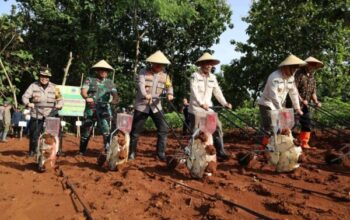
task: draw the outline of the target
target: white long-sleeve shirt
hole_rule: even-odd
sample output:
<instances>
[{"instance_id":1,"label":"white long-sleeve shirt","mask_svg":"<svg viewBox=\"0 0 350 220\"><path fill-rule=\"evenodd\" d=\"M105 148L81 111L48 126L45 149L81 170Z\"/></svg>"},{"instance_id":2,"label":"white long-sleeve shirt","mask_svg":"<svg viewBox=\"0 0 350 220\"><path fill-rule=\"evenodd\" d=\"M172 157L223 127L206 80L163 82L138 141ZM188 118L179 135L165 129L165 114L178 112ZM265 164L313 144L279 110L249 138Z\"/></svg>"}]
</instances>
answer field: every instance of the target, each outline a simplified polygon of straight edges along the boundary
<instances>
[{"instance_id":1,"label":"white long-sleeve shirt","mask_svg":"<svg viewBox=\"0 0 350 220\"><path fill-rule=\"evenodd\" d=\"M206 111L201 107L200 106L206 103L209 107L214 105L211 100L213 93L218 102L223 106L227 104L226 100L218 83L215 75L210 73L206 75L200 72L196 72L192 74L190 88L191 86L191 94L190 99L189 112L194 114L197 112L201 112Z\"/></svg>"},{"instance_id":2,"label":"white long-sleeve shirt","mask_svg":"<svg viewBox=\"0 0 350 220\"><path fill-rule=\"evenodd\" d=\"M277 70L269 76L262 95L258 101L258 104L261 105L267 106L271 108L271 110L282 109L287 95L288 93L293 104L294 109L300 109L299 96L298 91L295 85L294 76L284 79L280 70Z\"/></svg>"}]
</instances>

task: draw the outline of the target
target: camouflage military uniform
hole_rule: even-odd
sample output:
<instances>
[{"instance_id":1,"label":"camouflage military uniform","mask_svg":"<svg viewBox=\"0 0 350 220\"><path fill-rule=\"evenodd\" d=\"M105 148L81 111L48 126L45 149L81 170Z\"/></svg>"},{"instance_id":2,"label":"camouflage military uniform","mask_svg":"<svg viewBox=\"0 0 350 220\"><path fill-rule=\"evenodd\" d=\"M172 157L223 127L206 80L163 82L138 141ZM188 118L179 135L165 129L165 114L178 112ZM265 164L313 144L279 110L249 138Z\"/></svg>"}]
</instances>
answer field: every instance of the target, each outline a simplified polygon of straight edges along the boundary
<instances>
[{"instance_id":1,"label":"camouflage military uniform","mask_svg":"<svg viewBox=\"0 0 350 220\"><path fill-rule=\"evenodd\" d=\"M112 116L111 110L109 102L111 94L117 93L114 83L109 79L102 79L89 77L85 81L82 88L88 90L88 97L93 98L95 102L91 103L87 103L84 114L84 122L82 126L82 130L80 142L80 152L85 154L87 147L92 131L93 127L96 121L101 133L102 133L104 142L104 148L107 149L110 130L109 122Z\"/></svg>"}]
</instances>

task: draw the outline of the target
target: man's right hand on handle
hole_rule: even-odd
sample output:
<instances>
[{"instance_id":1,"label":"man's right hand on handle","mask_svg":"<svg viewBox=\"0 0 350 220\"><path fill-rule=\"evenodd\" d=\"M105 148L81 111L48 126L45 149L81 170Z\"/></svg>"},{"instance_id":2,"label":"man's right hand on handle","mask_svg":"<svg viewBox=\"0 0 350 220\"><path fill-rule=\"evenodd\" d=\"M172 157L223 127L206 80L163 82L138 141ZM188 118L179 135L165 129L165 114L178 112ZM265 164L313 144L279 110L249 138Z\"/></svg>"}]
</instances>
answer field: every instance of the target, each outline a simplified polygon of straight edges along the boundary
<instances>
[{"instance_id":1,"label":"man's right hand on handle","mask_svg":"<svg viewBox=\"0 0 350 220\"><path fill-rule=\"evenodd\" d=\"M93 103L94 102L93 98L87 98L85 99L87 103Z\"/></svg>"},{"instance_id":2,"label":"man's right hand on handle","mask_svg":"<svg viewBox=\"0 0 350 220\"><path fill-rule=\"evenodd\" d=\"M308 101L307 100L303 100L302 103L304 106L308 106Z\"/></svg>"},{"instance_id":3,"label":"man's right hand on handle","mask_svg":"<svg viewBox=\"0 0 350 220\"><path fill-rule=\"evenodd\" d=\"M151 100L152 99L152 95L148 94L144 97L148 100Z\"/></svg>"},{"instance_id":4,"label":"man's right hand on handle","mask_svg":"<svg viewBox=\"0 0 350 220\"><path fill-rule=\"evenodd\" d=\"M206 104L201 104L203 105L199 106L206 110L210 109L208 108L210 107Z\"/></svg>"},{"instance_id":5,"label":"man's right hand on handle","mask_svg":"<svg viewBox=\"0 0 350 220\"><path fill-rule=\"evenodd\" d=\"M303 111L302 113L301 109L296 109L297 114L301 116L303 115Z\"/></svg>"},{"instance_id":6,"label":"man's right hand on handle","mask_svg":"<svg viewBox=\"0 0 350 220\"><path fill-rule=\"evenodd\" d=\"M29 103L26 105L30 108L34 108L35 107L34 103Z\"/></svg>"},{"instance_id":7,"label":"man's right hand on handle","mask_svg":"<svg viewBox=\"0 0 350 220\"><path fill-rule=\"evenodd\" d=\"M225 106L225 108L230 109L232 109L232 105L229 103L228 102Z\"/></svg>"}]
</instances>

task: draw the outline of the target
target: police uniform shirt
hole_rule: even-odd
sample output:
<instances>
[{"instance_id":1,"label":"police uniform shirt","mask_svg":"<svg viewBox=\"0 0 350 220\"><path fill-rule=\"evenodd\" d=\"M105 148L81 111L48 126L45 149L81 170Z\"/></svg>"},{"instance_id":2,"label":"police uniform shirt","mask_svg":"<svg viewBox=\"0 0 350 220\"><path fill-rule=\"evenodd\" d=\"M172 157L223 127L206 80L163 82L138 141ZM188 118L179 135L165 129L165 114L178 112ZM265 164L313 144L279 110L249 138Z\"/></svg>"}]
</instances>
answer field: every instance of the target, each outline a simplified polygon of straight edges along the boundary
<instances>
[{"instance_id":1,"label":"police uniform shirt","mask_svg":"<svg viewBox=\"0 0 350 220\"><path fill-rule=\"evenodd\" d=\"M40 108L40 106L51 107L53 107L57 105L62 106L63 106L63 100L61 99L56 99L55 93L56 85L53 83L49 82L46 88L45 89L41 86L39 82L33 82L28 88L25 92L22 97L22 102L26 105L30 104L28 103L33 103L39 107L38 110L38 118L41 119L44 115L44 117L48 117L53 110L53 108ZM36 109L35 107L31 112L31 117L36 118L37 118Z\"/></svg>"},{"instance_id":2,"label":"police uniform shirt","mask_svg":"<svg viewBox=\"0 0 350 220\"><path fill-rule=\"evenodd\" d=\"M157 108L162 111L161 103L159 99L153 99L151 105L149 105L149 100L146 100L146 95L150 95L154 98L158 98L164 91L169 95L173 95L173 88L171 84L169 76L165 72L153 73L150 70L142 69L138 76L138 82L136 98L135 103L135 109L142 112L149 113L150 109L154 113L158 112Z\"/></svg>"},{"instance_id":3,"label":"police uniform shirt","mask_svg":"<svg viewBox=\"0 0 350 220\"><path fill-rule=\"evenodd\" d=\"M265 86L264 90L262 95L258 101L258 104L261 105L266 106L271 108L271 110L282 109L283 105L288 93L290 97L293 104L294 109L300 109L299 99L299 95L296 87L294 81L294 75L286 79L282 78L282 73L279 69L270 75Z\"/></svg>"},{"instance_id":4,"label":"police uniform shirt","mask_svg":"<svg viewBox=\"0 0 350 220\"><path fill-rule=\"evenodd\" d=\"M210 107L213 106L212 100L212 97L213 93L215 97L222 106L226 105L227 103L225 98L214 74L210 73L206 75L200 72L196 72L192 74L190 88L191 86L191 92L189 110L190 113L202 112L206 110L199 106L206 104Z\"/></svg>"}]
</instances>

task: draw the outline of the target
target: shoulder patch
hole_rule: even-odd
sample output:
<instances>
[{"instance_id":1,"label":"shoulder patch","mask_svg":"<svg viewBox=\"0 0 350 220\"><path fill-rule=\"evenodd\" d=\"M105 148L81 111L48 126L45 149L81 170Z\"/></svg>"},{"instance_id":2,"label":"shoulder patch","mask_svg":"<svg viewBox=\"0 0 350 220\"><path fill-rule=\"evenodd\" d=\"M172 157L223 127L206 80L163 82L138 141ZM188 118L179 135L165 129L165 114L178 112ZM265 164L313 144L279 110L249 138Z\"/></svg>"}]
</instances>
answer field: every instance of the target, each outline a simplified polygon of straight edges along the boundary
<instances>
[{"instance_id":1,"label":"shoulder patch","mask_svg":"<svg viewBox=\"0 0 350 220\"><path fill-rule=\"evenodd\" d=\"M271 82L275 85L279 85L277 84L283 83L281 82L277 79L275 79Z\"/></svg>"}]
</instances>

